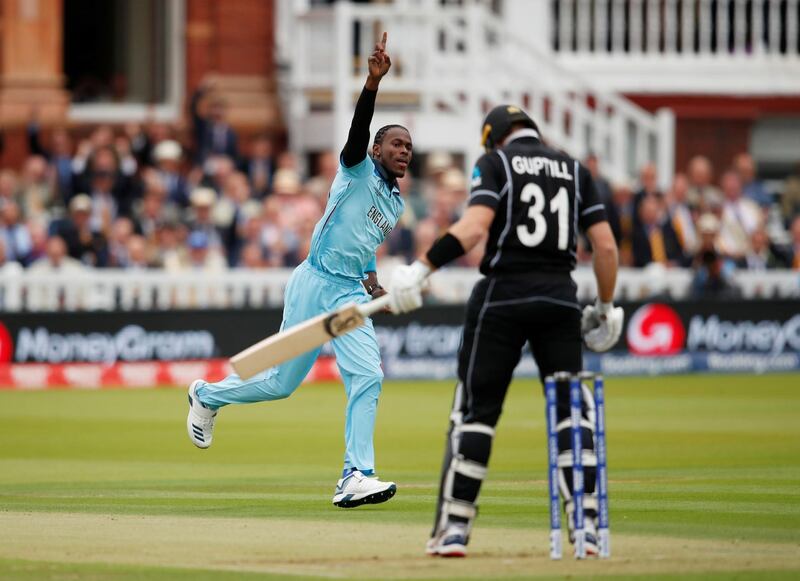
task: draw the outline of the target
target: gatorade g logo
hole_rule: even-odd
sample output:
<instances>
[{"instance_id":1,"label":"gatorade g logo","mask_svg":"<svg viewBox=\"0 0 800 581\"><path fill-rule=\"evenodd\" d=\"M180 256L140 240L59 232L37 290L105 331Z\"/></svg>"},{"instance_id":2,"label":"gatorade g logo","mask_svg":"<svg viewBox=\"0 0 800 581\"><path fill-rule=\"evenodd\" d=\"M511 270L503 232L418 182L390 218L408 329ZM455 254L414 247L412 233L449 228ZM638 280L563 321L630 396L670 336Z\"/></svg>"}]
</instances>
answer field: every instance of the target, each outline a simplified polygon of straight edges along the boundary
<instances>
[{"instance_id":1,"label":"gatorade g logo","mask_svg":"<svg viewBox=\"0 0 800 581\"><path fill-rule=\"evenodd\" d=\"M10 334L5 326L0 321L0 363L12 361L13 353L13 343Z\"/></svg>"},{"instance_id":2,"label":"gatorade g logo","mask_svg":"<svg viewBox=\"0 0 800 581\"><path fill-rule=\"evenodd\" d=\"M638 355L668 355L680 352L684 345L686 334L683 324L676 312L667 305L654 303L643 305L631 317L627 332L627 340L630 351Z\"/></svg>"}]
</instances>

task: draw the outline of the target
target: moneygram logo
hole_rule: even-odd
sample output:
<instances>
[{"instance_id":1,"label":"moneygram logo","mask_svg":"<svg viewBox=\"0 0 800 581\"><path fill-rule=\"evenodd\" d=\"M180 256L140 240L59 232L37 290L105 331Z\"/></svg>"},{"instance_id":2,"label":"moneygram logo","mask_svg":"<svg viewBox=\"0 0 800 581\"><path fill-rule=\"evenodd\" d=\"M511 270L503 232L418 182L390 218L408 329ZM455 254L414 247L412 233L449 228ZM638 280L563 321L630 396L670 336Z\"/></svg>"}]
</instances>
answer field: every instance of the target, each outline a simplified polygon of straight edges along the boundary
<instances>
[{"instance_id":1,"label":"moneygram logo","mask_svg":"<svg viewBox=\"0 0 800 581\"><path fill-rule=\"evenodd\" d=\"M627 342L631 352L638 355L669 355L677 353L682 350L686 336L685 328L677 313L672 308L663 304L653 303L644 305L637 310L631 317L627 332Z\"/></svg>"},{"instance_id":2,"label":"moneygram logo","mask_svg":"<svg viewBox=\"0 0 800 581\"><path fill-rule=\"evenodd\" d=\"M8 329L0 321L0 363L11 361L13 354L13 343Z\"/></svg>"}]
</instances>

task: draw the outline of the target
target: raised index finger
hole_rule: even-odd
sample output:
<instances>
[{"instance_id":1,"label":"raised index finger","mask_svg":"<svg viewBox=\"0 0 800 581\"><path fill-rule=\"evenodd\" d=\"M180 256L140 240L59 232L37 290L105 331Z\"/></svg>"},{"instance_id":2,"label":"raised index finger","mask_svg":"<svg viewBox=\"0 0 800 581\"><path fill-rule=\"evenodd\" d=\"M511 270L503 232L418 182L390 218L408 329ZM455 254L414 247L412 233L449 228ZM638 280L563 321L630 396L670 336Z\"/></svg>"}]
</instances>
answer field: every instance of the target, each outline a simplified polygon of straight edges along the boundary
<instances>
[{"instance_id":1,"label":"raised index finger","mask_svg":"<svg viewBox=\"0 0 800 581\"><path fill-rule=\"evenodd\" d=\"M388 35L386 31L384 31L380 42L379 44L381 50L385 50Z\"/></svg>"}]
</instances>

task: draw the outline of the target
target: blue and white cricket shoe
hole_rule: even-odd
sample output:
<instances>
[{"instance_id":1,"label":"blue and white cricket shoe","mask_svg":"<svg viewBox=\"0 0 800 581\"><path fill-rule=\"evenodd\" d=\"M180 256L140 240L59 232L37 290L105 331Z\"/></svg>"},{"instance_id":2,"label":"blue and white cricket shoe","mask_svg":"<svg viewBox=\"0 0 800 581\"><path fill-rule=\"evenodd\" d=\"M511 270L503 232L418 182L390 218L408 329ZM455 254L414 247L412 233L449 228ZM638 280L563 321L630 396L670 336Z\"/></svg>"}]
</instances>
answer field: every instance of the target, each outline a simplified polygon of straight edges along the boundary
<instances>
[{"instance_id":1,"label":"blue and white cricket shoe","mask_svg":"<svg viewBox=\"0 0 800 581\"><path fill-rule=\"evenodd\" d=\"M195 380L189 386L188 393L189 409L187 419L187 429L189 437L193 444L199 448L206 449L212 444L214 425L218 410L213 410L204 405L196 395L196 390L204 380Z\"/></svg>"},{"instance_id":2,"label":"blue and white cricket shoe","mask_svg":"<svg viewBox=\"0 0 800 581\"><path fill-rule=\"evenodd\" d=\"M379 504L387 501L395 495L397 488L395 482L382 482L376 477L368 477L359 471L352 471L337 482L336 490L332 501L335 506L342 508L352 508L367 504Z\"/></svg>"},{"instance_id":3,"label":"blue and white cricket shoe","mask_svg":"<svg viewBox=\"0 0 800 581\"><path fill-rule=\"evenodd\" d=\"M438 556L448 558L462 558L467 556L467 549L468 535L466 523L450 522L444 531L429 540L426 546L426 553L431 556Z\"/></svg>"}]
</instances>

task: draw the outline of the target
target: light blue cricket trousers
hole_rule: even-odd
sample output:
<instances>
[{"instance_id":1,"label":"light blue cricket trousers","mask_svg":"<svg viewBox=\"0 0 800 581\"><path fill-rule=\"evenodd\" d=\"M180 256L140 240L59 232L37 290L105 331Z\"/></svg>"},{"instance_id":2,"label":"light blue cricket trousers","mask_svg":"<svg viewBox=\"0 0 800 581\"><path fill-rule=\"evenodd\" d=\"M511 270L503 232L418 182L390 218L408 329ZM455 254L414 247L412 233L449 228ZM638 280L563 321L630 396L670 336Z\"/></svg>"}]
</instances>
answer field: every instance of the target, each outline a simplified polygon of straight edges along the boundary
<instances>
[{"instance_id":1,"label":"light blue cricket trousers","mask_svg":"<svg viewBox=\"0 0 800 581\"><path fill-rule=\"evenodd\" d=\"M345 446L344 467L346 471L354 468L370 474L374 469L374 454L373 437L377 406L383 375L377 339L371 319L367 319L366 324L346 335L333 339L332 343L338 367L343 379L347 398L345 428ZM217 383L207 383L196 389L202 404L215 408L230 404L249 403L278 400L289 397L298 387L311 369L321 350L317 348L278 366L267 370L246 381L234 374ZM347 303L363 303L371 300L360 282L348 280L322 272L303 261L293 272L286 289L282 329L288 328L324 312L329 312Z\"/></svg>"}]
</instances>

